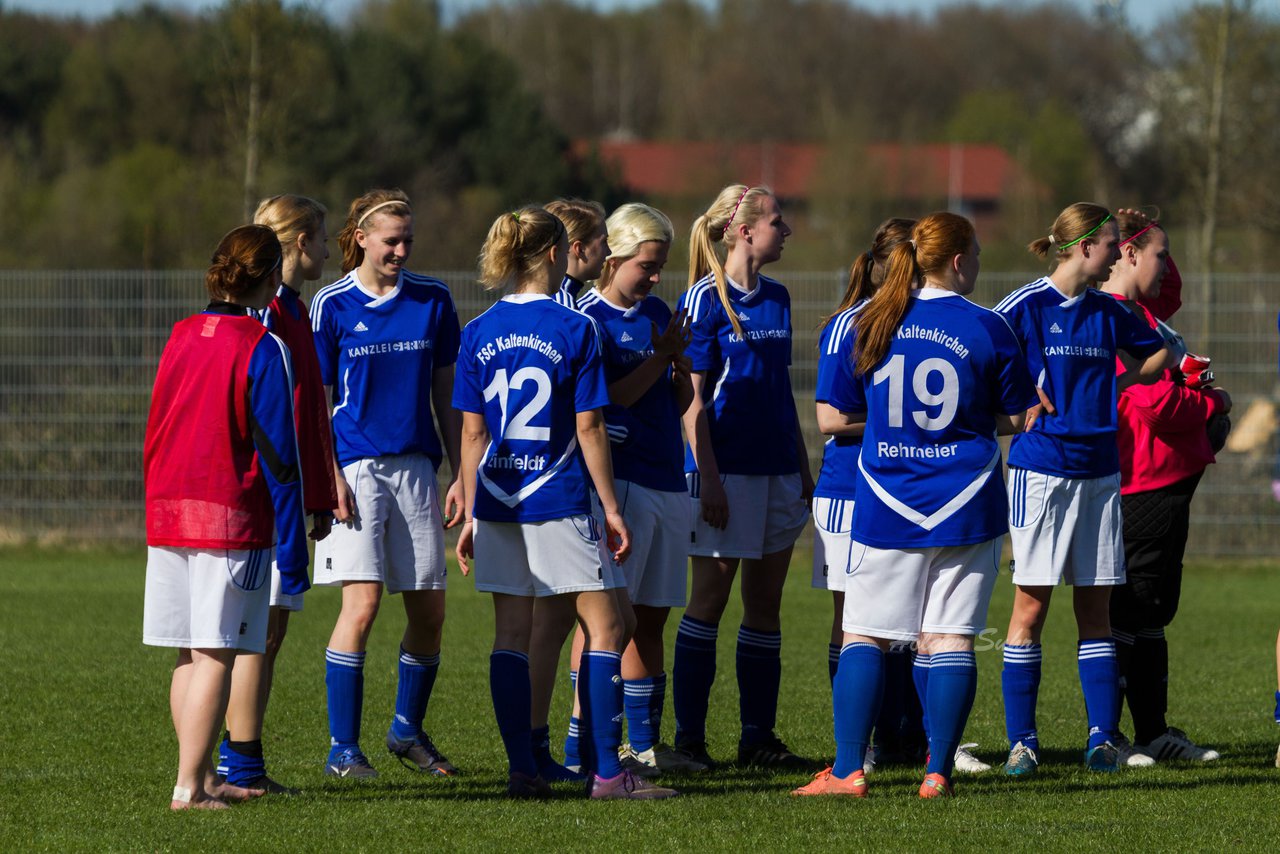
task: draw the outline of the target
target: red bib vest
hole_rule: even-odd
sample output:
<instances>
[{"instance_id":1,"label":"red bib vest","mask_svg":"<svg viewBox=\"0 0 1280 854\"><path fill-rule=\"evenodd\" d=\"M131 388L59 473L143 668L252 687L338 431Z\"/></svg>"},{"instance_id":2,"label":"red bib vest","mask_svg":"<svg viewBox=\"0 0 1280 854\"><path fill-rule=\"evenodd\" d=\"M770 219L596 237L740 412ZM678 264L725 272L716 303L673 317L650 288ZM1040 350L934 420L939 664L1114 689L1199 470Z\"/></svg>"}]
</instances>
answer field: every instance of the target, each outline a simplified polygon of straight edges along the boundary
<instances>
[{"instance_id":1,"label":"red bib vest","mask_svg":"<svg viewBox=\"0 0 1280 854\"><path fill-rule=\"evenodd\" d=\"M268 331L255 317L200 313L177 323L162 355L152 395L144 454L144 477L146 496L147 539L148 545L219 549L255 549L271 547L274 537L274 509L251 433L249 387L250 361L255 347Z\"/></svg>"}]
</instances>

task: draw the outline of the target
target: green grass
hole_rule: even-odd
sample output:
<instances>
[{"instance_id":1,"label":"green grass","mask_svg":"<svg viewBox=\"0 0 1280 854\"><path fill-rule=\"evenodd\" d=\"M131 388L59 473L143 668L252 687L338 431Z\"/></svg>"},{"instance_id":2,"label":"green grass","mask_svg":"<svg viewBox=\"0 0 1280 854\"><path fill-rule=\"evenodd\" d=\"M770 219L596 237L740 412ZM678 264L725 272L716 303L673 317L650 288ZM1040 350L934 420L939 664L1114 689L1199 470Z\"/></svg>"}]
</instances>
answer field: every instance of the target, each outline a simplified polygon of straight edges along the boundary
<instances>
[{"instance_id":1,"label":"green grass","mask_svg":"<svg viewBox=\"0 0 1280 854\"><path fill-rule=\"evenodd\" d=\"M272 775L305 791L300 797L262 800L218 814L171 814L166 808L176 765L176 747L166 707L171 652L143 647L140 642L144 561L142 551L52 551L0 548L0 837L4 850L392 850L396 849L613 850L988 850L1008 845L1049 849L1263 849L1272 846L1280 771L1271 766L1278 734L1270 719L1279 595L1272 566L1220 563L1189 566L1181 611L1170 633L1173 673L1171 721L1225 754L1213 767L1165 766L1110 775L1090 775L1079 767L1085 725L1076 674L1069 599L1061 592L1045 640L1046 657L1039 718L1044 764L1036 779L1013 782L995 772L959 780L957 800L918 802L919 769L886 769L872 777L872 797L865 802L795 801L786 792L804 779L794 774L762 775L731 770L677 782L687 796L665 803L589 803L570 790L549 804L513 803L501 798L505 766L487 691L487 652L493 635L490 603L454 574L441 673L428 714L428 729L465 775L451 780L426 779L401 768L380 748L393 697L396 647L404 623L397 599L388 597L371 641L366 676L364 744L383 776L367 783L335 782L320 775L327 744L322 653L339 605L334 590L314 590L293 620L280 662L265 740ZM819 757L833 752L825 648L832 610L827 595L808 588L808 555L797 555L784 606L784 674L779 731L796 752ZM980 688L967 734L988 762L1002 759L1004 740L997 650L979 652ZM736 743L736 688L732 674L734 610L724 622L710 730L712 754L728 758ZM1010 607L1010 585L1003 575L990 613L1002 632ZM552 729L562 737L569 697L560 686ZM674 724L668 705L665 735Z\"/></svg>"}]
</instances>

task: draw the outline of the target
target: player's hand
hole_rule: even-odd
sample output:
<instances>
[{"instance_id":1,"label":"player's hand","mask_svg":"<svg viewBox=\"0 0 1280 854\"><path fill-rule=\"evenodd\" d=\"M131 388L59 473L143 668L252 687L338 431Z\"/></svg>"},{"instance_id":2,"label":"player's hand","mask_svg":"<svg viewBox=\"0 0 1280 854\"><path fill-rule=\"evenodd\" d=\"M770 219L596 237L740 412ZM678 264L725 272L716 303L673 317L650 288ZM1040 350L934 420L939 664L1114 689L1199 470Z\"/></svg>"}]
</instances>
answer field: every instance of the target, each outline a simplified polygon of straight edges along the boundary
<instances>
[{"instance_id":1,"label":"player's hand","mask_svg":"<svg viewBox=\"0 0 1280 854\"><path fill-rule=\"evenodd\" d=\"M463 485L460 476L451 483L447 489L444 502L443 528L450 529L461 523L463 518L464 496Z\"/></svg>"},{"instance_id":2,"label":"player's hand","mask_svg":"<svg viewBox=\"0 0 1280 854\"><path fill-rule=\"evenodd\" d=\"M800 474L801 476L802 500L807 507L811 506L815 485L807 464L802 465Z\"/></svg>"},{"instance_id":3,"label":"player's hand","mask_svg":"<svg viewBox=\"0 0 1280 854\"><path fill-rule=\"evenodd\" d=\"M673 382L683 385L691 386L692 362L690 358L683 354L681 354L672 358L672 378Z\"/></svg>"},{"instance_id":4,"label":"player's hand","mask_svg":"<svg viewBox=\"0 0 1280 854\"><path fill-rule=\"evenodd\" d=\"M1057 412L1056 408L1046 394L1041 388L1037 387L1036 391L1039 398L1040 402L1027 410L1024 425L1023 432L1031 432L1036 421L1043 415L1053 415Z\"/></svg>"},{"instance_id":5,"label":"player's hand","mask_svg":"<svg viewBox=\"0 0 1280 854\"><path fill-rule=\"evenodd\" d=\"M606 545L616 563L622 563L629 557L632 545L630 533L621 514L615 511L613 512L605 512L604 517L606 528Z\"/></svg>"},{"instance_id":6,"label":"player's hand","mask_svg":"<svg viewBox=\"0 0 1280 854\"><path fill-rule=\"evenodd\" d=\"M347 524L354 523L358 516L353 492L342 473L339 471L336 478L336 489L338 500L338 506L333 513L334 518L337 522Z\"/></svg>"},{"instance_id":7,"label":"player's hand","mask_svg":"<svg viewBox=\"0 0 1280 854\"><path fill-rule=\"evenodd\" d=\"M309 534L310 539L317 542L322 540L327 537L331 530L333 521L333 512L320 512L312 514L313 526Z\"/></svg>"},{"instance_id":8,"label":"player's hand","mask_svg":"<svg viewBox=\"0 0 1280 854\"><path fill-rule=\"evenodd\" d=\"M729 518L729 509L727 497L723 485L718 478L708 479L703 478L701 482L701 488L699 501L703 520L710 526L717 529L724 530L727 526Z\"/></svg>"},{"instance_id":9,"label":"player's hand","mask_svg":"<svg viewBox=\"0 0 1280 854\"><path fill-rule=\"evenodd\" d=\"M455 549L455 553L462 576L467 576L470 571L469 560L474 557L473 528L474 524L473 520L467 520L463 519L461 528Z\"/></svg>"},{"instance_id":10,"label":"player's hand","mask_svg":"<svg viewBox=\"0 0 1280 854\"><path fill-rule=\"evenodd\" d=\"M660 334L656 324L651 322L651 345L657 355L672 358L682 355L691 338L691 330L688 324L686 311L682 309L672 315L665 329Z\"/></svg>"}]
</instances>

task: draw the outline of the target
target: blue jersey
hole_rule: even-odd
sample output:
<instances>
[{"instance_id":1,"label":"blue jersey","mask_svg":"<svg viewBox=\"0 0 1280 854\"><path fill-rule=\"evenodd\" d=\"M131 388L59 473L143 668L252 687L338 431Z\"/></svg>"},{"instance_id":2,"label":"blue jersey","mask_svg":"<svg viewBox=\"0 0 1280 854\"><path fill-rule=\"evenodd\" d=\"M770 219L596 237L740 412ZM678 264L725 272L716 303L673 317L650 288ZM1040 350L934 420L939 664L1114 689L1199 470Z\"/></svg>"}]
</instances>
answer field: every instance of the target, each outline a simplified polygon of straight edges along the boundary
<instances>
[{"instance_id":1,"label":"blue jersey","mask_svg":"<svg viewBox=\"0 0 1280 854\"><path fill-rule=\"evenodd\" d=\"M681 423L669 367L630 408L611 404L604 410L610 436L615 479L631 482L654 490L680 492L685 491ZM654 353L651 340L652 325L664 330L672 317L669 306L651 294L628 309L615 305L593 290L578 300L579 310L596 320L601 329L607 381L611 384L627 376Z\"/></svg>"},{"instance_id":2,"label":"blue jersey","mask_svg":"<svg viewBox=\"0 0 1280 854\"><path fill-rule=\"evenodd\" d=\"M822 330L820 335L815 398L817 403L828 403L834 383L840 373L838 366L842 359L847 362L852 359L853 323L857 313L866 305L866 299L832 316ZM849 499L855 499L857 465L862 441L860 437L832 436L825 441L820 473L814 489L814 497Z\"/></svg>"},{"instance_id":3,"label":"blue jersey","mask_svg":"<svg viewBox=\"0 0 1280 854\"><path fill-rule=\"evenodd\" d=\"M423 453L439 466L443 454L431 412L431 392L434 371L454 364L458 353L459 323L449 288L441 281L402 270L396 289L380 297L364 289L354 271L319 291L312 302L312 323L323 384L332 387L333 425L336 455L342 465L357 459L408 453Z\"/></svg>"},{"instance_id":4,"label":"blue jersey","mask_svg":"<svg viewBox=\"0 0 1280 854\"><path fill-rule=\"evenodd\" d=\"M1120 349L1141 360L1160 350L1163 345L1160 335L1111 296L1090 288L1074 298L1067 298L1046 277L1015 290L995 308L1008 319L1025 350L1032 373L1058 412L1039 418L1032 431L1015 435L1010 450L1009 465L1065 478L1097 478L1120 472L1117 433L1116 355Z\"/></svg>"},{"instance_id":5,"label":"blue jersey","mask_svg":"<svg viewBox=\"0 0 1280 854\"><path fill-rule=\"evenodd\" d=\"M585 286L585 283L567 274L562 281L561 287L554 295L555 301L571 309L579 309L578 300Z\"/></svg>"},{"instance_id":6,"label":"blue jersey","mask_svg":"<svg viewBox=\"0 0 1280 854\"><path fill-rule=\"evenodd\" d=\"M474 518L497 522L534 522L590 513L589 479L577 440L577 413L605 407L609 400L596 322L544 295L521 294L507 296L467 325L463 332L453 399L455 409L483 414L491 438L478 467Z\"/></svg>"},{"instance_id":7,"label":"blue jersey","mask_svg":"<svg viewBox=\"0 0 1280 854\"><path fill-rule=\"evenodd\" d=\"M791 315L789 291L778 281L760 275L757 288L747 294L729 282L729 302L743 329L742 337L735 332L710 275L693 285L681 298L679 305L689 315L692 335L686 354L691 358L693 371L705 373L702 396L716 460L721 474L780 475L800 472L797 450L798 429L789 373L791 358ZM686 452L685 471L697 471L691 449Z\"/></svg>"},{"instance_id":8,"label":"blue jersey","mask_svg":"<svg viewBox=\"0 0 1280 854\"><path fill-rule=\"evenodd\" d=\"M866 412L866 426L859 463L852 531L854 540L879 548L896 549L965 545L987 541L1007 532L1007 501L996 434L996 414L1013 415L1026 411L1037 399L1022 351L1012 330L1001 316L948 291L926 288L914 293L884 359L870 373L855 377L852 361L840 360L829 403L843 412Z\"/></svg>"}]
</instances>

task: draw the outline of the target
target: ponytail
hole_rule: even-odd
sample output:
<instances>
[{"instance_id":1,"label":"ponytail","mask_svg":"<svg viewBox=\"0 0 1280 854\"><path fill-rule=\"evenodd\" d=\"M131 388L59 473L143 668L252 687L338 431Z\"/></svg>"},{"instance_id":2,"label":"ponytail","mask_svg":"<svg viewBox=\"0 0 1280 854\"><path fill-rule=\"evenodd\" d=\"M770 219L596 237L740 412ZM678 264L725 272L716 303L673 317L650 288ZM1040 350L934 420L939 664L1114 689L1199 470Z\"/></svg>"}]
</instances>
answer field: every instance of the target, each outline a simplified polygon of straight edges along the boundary
<instances>
[{"instance_id":1,"label":"ponytail","mask_svg":"<svg viewBox=\"0 0 1280 854\"><path fill-rule=\"evenodd\" d=\"M892 250L901 243L909 241L912 228L917 221L903 218L892 218L880 224L873 237L871 250L857 257L851 265L848 284L840 303L832 314L823 319L818 328L820 332L828 325L833 317L858 303L871 297L882 283L885 275L885 266Z\"/></svg>"},{"instance_id":2,"label":"ponytail","mask_svg":"<svg viewBox=\"0 0 1280 854\"><path fill-rule=\"evenodd\" d=\"M689 282L691 286L711 274L722 306L736 334L745 337L728 293L728 283L721 254L715 244L722 244L726 255L737 239L737 234L733 227L739 224L751 225L761 216L764 200L774 196L766 186L751 187L741 184L734 184L724 188L706 212L695 220L690 239Z\"/></svg>"}]
</instances>

